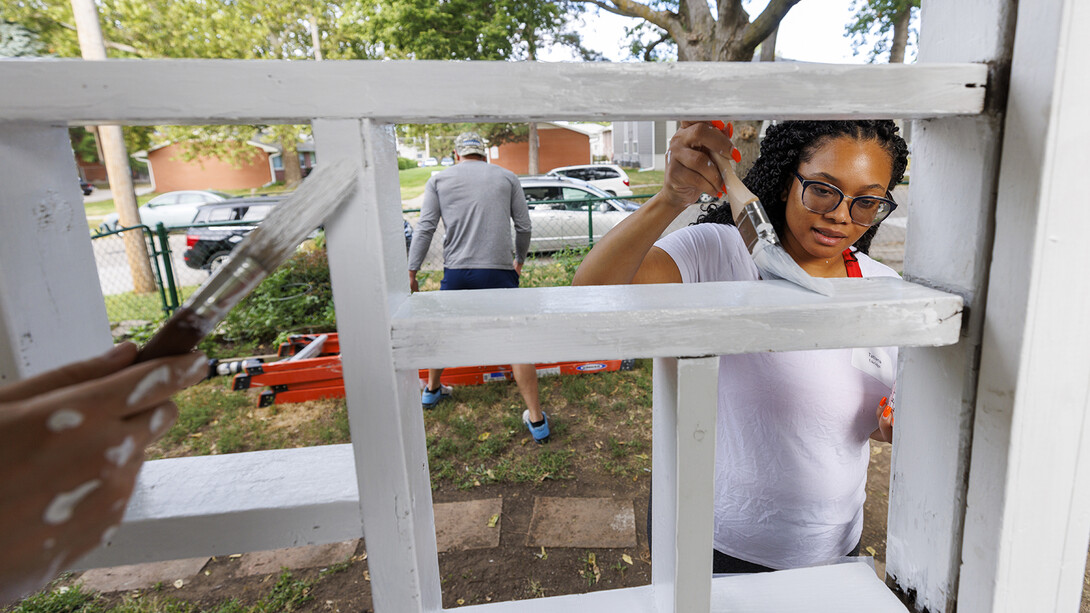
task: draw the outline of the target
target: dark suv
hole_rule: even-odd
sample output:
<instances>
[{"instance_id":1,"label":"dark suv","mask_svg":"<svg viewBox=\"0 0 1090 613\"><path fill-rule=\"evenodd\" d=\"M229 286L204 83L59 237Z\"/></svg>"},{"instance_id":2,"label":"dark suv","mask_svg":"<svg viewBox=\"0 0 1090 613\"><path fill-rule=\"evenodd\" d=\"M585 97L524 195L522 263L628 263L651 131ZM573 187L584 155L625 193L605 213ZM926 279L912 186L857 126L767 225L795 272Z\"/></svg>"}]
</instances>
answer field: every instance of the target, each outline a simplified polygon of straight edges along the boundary
<instances>
[{"instance_id":1,"label":"dark suv","mask_svg":"<svg viewBox=\"0 0 1090 613\"><path fill-rule=\"evenodd\" d=\"M193 220L192 224L224 224L191 227L187 230L186 239L187 250L184 254L185 264L191 268L213 270L225 261L232 250L260 221L266 217L273 207L283 201L286 196L276 195L254 197L234 198L229 201L213 203L200 206ZM237 225L225 222L239 222Z\"/></svg>"},{"instance_id":2,"label":"dark suv","mask_svg":"<svg viewBox=\"0 0 1090 613\"><path fill-rule=\"evenodd\" d=\"M285 194L243 198L234 198L228 201L212 203L200 206L193 221L194 226L189 228L186 235L186 250L183 255L186 265L194 269L204 269L213 271L228 258L231 252L256 225L268 215L271 209L286 198ZM411 243L413 230L409 223L403 219L405 244L407 252ZM202 226L195 224L224 224Z\"/></svg>"}]
</instances>

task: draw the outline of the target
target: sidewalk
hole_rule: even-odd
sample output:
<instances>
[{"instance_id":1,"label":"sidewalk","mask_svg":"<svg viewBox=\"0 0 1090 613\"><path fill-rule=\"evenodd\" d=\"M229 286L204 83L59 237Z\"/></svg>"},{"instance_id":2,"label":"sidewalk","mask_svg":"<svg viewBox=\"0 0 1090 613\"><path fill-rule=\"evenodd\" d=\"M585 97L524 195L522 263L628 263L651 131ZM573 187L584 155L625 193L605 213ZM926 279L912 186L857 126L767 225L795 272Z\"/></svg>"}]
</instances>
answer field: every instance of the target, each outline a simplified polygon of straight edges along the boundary
<instances>
[{"instance_id":1,"label":"sidewalk","mask_svg":"<svg viewBox=\"0 0 1090 613\"><path fill-rule=\"evenodd\" d=\"M109 200L113 200L113 195L109 188L96 188L91 194L83 197L84 204ZM137 196L145 195L154 191L154 187L149 184L138 184L133 187Z\"/></svg>"},{"instance_id":2,"label":"sidewalk","mask_svg":"<svg viewBox=\"0 0 1090 613\"><path fill-rule=\"evenodd\" d=\"M535 497L531 518L516 522L504 512L503 497L433 504L438 553L499 548L505 524L529 525L528 533L506 534L525 543L526 548L631 549L637 545L634 505L632 499ZM148 589L160 585L172 585L179 589L192 581L213 558L207 557L93 569L72 577L72 581L83 583L85 590L106 593ZM235 577L276 574L285 568L292 570L326 567L353 559L367 559L363 539L344 542L230 555L237 563Z\"/></svg>"}]
</instances>

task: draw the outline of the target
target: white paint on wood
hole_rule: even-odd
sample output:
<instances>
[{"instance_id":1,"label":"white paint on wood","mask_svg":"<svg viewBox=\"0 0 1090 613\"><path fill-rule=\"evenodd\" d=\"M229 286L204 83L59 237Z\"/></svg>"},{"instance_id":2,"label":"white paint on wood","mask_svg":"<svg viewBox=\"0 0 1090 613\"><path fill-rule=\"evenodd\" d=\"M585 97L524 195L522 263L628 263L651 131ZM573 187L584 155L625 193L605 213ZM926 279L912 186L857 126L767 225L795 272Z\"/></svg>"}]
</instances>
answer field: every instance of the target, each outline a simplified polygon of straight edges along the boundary
<instances>
[{"instance_id":1,"label":"white paint on wood","mask_svg":"<svg viewBox=\"0 0 1090 613\"><path fill-rule=\"evenodd\" d=\"M802 613L825 612L850 613L903 613L907 610L888 590L878 578L869 564L858 562L757 574L711 578L711 607L687 611L710 611L714 613ZM600 613L604 612L645 613L665 613L665 608L655 605L660 585L599 591L583 594L476 605L444 610L461 613Z\"/></svg>"},{"instance_id":2,"label":"white paint on wood","mask_svg":"<svg viewBox=\"0 0 1090 613\"><path fill-rule=\"evenodd\" d=\"M75 568L92 568L211 555L220 555L342 541L360 537L359 499L351 445L330 446L168 459L147 462L142 468L121 527L107 546L97 548L76 564Z\"/></svg>"},{"instance_id":3,"label":"white paint on wood","mask_svg":"<svg viewBox=\"0 0 1090 613\"><path fill-rule=\"evenodd\" d=\"M955 293L966 299L966 318L961 340L954 346L907 348L901 351L897 401L898 415L891 470L890 501L887 528L887 575L902 593L913 593L918 610L951 611L956 602L978 360L993 223L1002 115L989 113L978 116L917 121L913 126L911 199L905 258L905 279ZM1011 55L1013 15L1007 0L931 3L924 5L920 62L976 61L1001 63Z\"/></svg>"},{"instance_id":4,"label":"white paint on wood","mask_svg":"<svg viewBox=\"0 0 1090 613\"><path fill-rule=\"evenodd\" d=\"M653 375L653 436L652 553L652 579L658 611L665 613L708 610L711 602L710 572L712 560L714 469L717 405L718 357L689 359L661 358L655 360Z\"/></svg>"},{"instance_id":5,"label":"white paint on wood","mask_svg":"<svg viewBox=\"0 0 1090 613\"><path fill-rule=\"evenodd\" d=\"M323 120L313 122L315 142L324 163L345 159L357 161L361 178L355 195L326 223L331 276L333 284L350 426L359 485L363 532L367 542L375 611L437 612L442 605L426 444L416 371L395 371L389 335L392 312L410 294L400 210L400 200L393 135L390 127L367 120Z\"/></svg>"},{"instance_id":6,"label":"white paint on wood","mask_svg":"<svg viewBox=\"0 0 1090 613\"><path fill-rule=\"evenodd\" d=\"M718 119L840 118L863 117L914 118L980 113L984 98L987 68L981 65L833 65L798 63L694 62L654 64L394 61L111 60L102 62L51 60L0 63L0 104L6 121L59 120L78 125L118 122L140 124L303 123L313 118L342 119L369 118L380 122L407 123L479 121L634 120ZM851 95L843 95L850 83Z\"/></svg>"},{"instance_id":7,"label":"white paint on wood","mask_svg":"<svg viewBox=\"0 0 1090 613\"><path fill-rule=\"evenodd\" d=\"M1090 526L1090 443L1087 433L1090 395L1090 321L1087 317L1090 283L1085 240L1090 217L1085 201L1086 143L1090 137L1084 106L1090 94L1085 68L1090 62L1090 4L1080 0L1044 3L1018 2L1018 35L1015 41L996 217L996 234L988 292L971 463L958 612L1071 611L1078 609Z\"/></svg>"},{"instance_id":8,"label":"white paint on wood","mask_svg":"<svg viewBox=\"0 0 1090 613\"><path fill-rule=\"evenodd\" d=\"M784 281L550 288L433 292L417 293L400 307L392 324L394 358L399 368L441 367L534 361L711 355L862 346L951 344L959 339L961 298L892 278L834 280L835 296L826 298Z\"/></svg>"},{"instance_id":9,"label":"white paint on wood","mask_svg":"<svg viewBox=\"0 0 1090 613\"><path fill-rule=\"evenodd\" d=\"M63 125L15 124L0 126L0 185L4 186L0 207L0 317L0 385L16 381L69 362L94 356L110 347L109 328L77 182L78 175L66 129Z\"/></svg>"},{"instance_id":10,"label":"white paint on wood","mask_svg":"<svg viewBox=\"0 0 1090 613\"><path fill-rule=\"evenodd\" d=\"M677 358L655 358L652 373L652 452L651 521L652 584L656 611L663 613L675 613L675 597L677 590L678 551L675 545L679 500L676 480L679 474L678 447L678 438L675 434L678 430L678 375Z\"/></svg>"}]
</instances>

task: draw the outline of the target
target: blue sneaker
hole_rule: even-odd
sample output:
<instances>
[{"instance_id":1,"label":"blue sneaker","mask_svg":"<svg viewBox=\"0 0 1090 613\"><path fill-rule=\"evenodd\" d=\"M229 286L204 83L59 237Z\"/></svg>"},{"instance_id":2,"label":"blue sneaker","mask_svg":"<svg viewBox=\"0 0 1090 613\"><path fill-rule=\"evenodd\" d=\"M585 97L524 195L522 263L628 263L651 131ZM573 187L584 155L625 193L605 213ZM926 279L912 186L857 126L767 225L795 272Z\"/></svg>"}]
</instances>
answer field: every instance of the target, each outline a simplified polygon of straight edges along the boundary
<instances>
[{"instance_id":1,"label":"blue sneaker","mask_svg":"<svg viewBox=\"0 0 1090 613\"><path fill-rule=\"evenodd\" d=\"M450 386L441 384L439 390L431 391L425 386L422 392L421 401L424 408L429 409L433 408L442 400L450 397L452 393L452 387Z\"/></svg>"},{"instance_id":2,"label":"blue sneaker","mask_svg":"<svg viewBox=\"0 0 1090 613\"><path fill-rule=\"evenodd\" d=\"M536 427L531 423L528 409L526 409L522 415L522 419L536 442L542 444L548 441L550 434L547 415L542 411L543 419L543 423Z\"/></svg>"}]
</instances>

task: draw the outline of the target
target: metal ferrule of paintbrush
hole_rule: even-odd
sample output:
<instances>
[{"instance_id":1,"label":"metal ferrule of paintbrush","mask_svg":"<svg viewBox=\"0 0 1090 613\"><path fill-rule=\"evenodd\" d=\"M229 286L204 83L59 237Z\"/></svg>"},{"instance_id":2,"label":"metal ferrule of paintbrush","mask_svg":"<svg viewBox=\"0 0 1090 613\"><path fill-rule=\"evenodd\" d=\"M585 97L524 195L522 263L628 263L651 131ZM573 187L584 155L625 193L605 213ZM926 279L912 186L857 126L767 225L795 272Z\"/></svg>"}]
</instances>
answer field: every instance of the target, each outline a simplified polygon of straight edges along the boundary
<instances>
[{"instance_id":1,"label":"metal ferrule of paintbrush","mask_svg":"<svg viewBox=\"0 0 1090 613\"><path fill-rule=\"evenodd\" d=\"M247 254L239 254L231 258L194 293L185 302L139 352L138 361L183 353L190 350L222 320L229 310L239 303L268 273L259 260Z\"/></svg>"},{"instance_id":2,"label":"metal ferrule of paintbrush","mask_svg":"<svg viewBox=\"0 0 1090 613\"><path fill-rule=\"evenodd\" d=\"M188 308L198 319L208 321L212 327L223 319L227 312L235 306L254 288L258 285L269 272L258 260L245 254L238 254L242 257L231 258L223 264L223 273L211 277L193 294L188 298L181 308Z\"/></svg>"},{"instance_id":3,"label":"metal ferrule of paintbrush","mask_svg":"<svg viewBox=\"0 0 1090 613\"><path fill-rule=\"evenodd\" d=\"M758 199L745 204L735 219L736 225L751 255L759 245L764 246L771 244L779 246L780 242L766 211Z\"/></svg>"}]
</instances>

